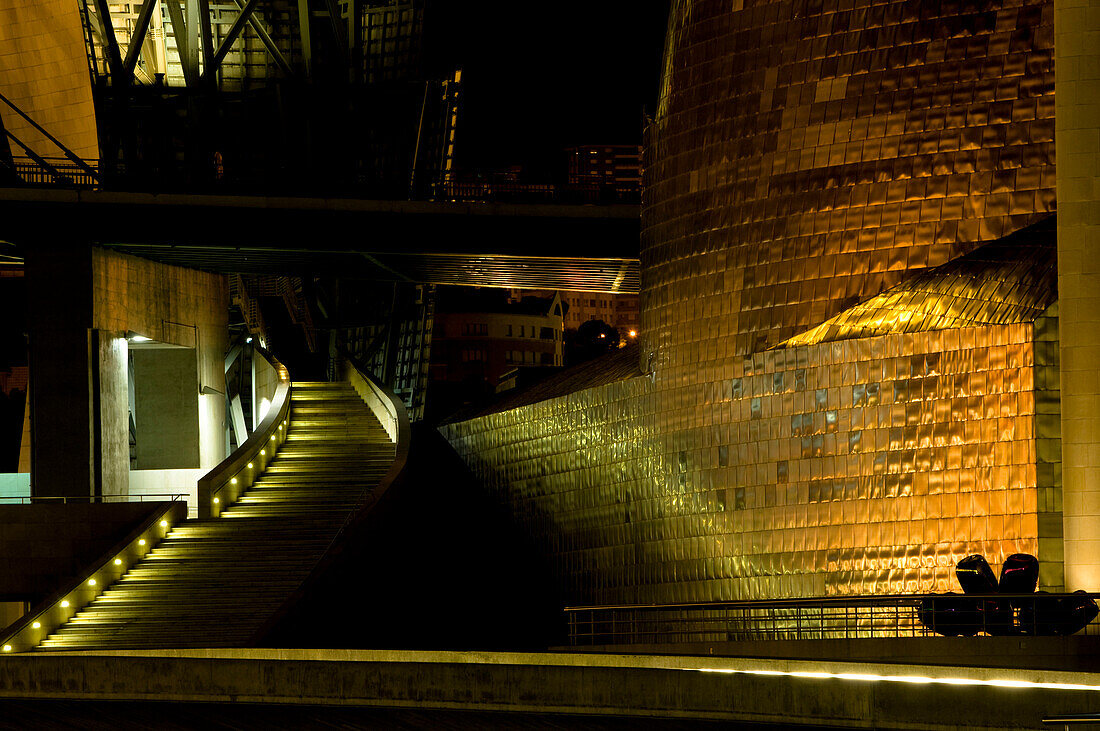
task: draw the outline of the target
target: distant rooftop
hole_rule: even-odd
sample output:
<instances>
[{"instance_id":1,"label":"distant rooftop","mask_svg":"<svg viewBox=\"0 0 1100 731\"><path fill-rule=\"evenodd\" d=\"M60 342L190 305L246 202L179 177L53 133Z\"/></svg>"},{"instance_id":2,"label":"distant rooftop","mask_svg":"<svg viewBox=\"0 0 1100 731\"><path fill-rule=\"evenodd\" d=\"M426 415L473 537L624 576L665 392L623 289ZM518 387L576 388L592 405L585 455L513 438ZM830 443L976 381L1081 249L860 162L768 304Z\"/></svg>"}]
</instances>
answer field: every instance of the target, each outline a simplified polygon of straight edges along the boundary
<instances>
[{"instance_id":1,"label":"distant rooftop","mask_svg":"<svg viewBox=\"0 0 1100 731\"><path fill-rule=\"evenodd\" d=\"M639 363L641 348L636 341L623 348L569 368L526 388L511 392L496 402L456 413L446 420L448 424L506 411L581 391L643 375Z\"/></svg>"}]
</instances>

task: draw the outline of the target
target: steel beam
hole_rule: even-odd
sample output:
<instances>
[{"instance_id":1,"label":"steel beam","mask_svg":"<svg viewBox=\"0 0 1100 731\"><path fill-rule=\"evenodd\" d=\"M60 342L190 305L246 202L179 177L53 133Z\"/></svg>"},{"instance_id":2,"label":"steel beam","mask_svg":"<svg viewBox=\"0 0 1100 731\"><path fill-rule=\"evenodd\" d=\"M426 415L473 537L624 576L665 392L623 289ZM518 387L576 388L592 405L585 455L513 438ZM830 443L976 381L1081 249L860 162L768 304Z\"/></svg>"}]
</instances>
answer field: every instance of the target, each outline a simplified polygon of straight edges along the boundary
<instances>
[{"instance_id":1,"label":"steel beam","mask_svg":"<svg viewBox=\"0 0 1100 731\"><path fill-rule=\"evenodd\" d=\"M112 77L117 81L122 78L123 65L111 18L108 0L94 0L97 18L100 24L103 35L103 41L106 47L108 67Z\"/></svg>"},{"instance_id":2,"label":"steel beam","mask_svg":"<svg viewBox=\"0 0 1100 731\"><path fill-rule=\"evenodd\" d=\"M298 0L299 27L303 58L307 76L311 75L312 67L311 40L311 26L309 0Z\"/></svg>"},{"instance_id":3,"label":"steel beam","mask_svg":"<svg viewBox=\"0 0 1100 731\"><path fill-rule=\"evenodd\" d=\"M233 23L225 37L220 44L212 59L208 61L203 73L203 78L210 78L220 66L224 59L250 19L256 7L257 0L248 0Z\"/></svg>"},{"instance_id":4,"label":"steel beam","mask_svg":"<svg viewBox=\"0 0 1100 731\"><path fill-rule=\"evenodd\" d=\"M16 143L23 151L25 155L33 160L38 165L45 170L59 183L71 183L70 179L58 170L46 160L36 153L11 132L5 129L4 131L7 138Z\"/></svg>"},{"instance_id":5,"label":"steel beam","mask_svg":"<svg viewBox=\"0 0 1100 731\"><path fill-rule=\"evenodd\" d=\"M293 70L289 63L282 54L268 32L263 26L262 22L256 17L257 13L252 13L248 18L248 22L260 38L266 49L276 63L283 71L287 76L293 76ZM245 7L245 3L240 0L233 0L237 7L243 11Z\"/></svg>"},{"instance_id":6,"label":"steel beam","mask_svg":"<svg viewBox=\"0 0 1100 731\"><path fill-rule=\"evenodd\" d=\"M192 79L198 81L200 53L203 43L199 13L199 0L182 0L186 14L186 28L188 35L187 55L192 74Z\"/></svg>"},{"instance_id":7,"label":"steel beam","mask_svg":"<svg viewBox=\"0 0 1100 731\"><path fill-rule=\"evenodd\" d=\"M64 155L72 162L98 181L100 177L98 172L66 146L30 117L17 106L2 94L0 94L0 101L9 107L41 134L61 150Z\"/></svg>"},{"instance_id":8,"label":"steel beam","mask_svg":"<svg viewBox=\"0 0 1100 731\"><path fill-rule=\"evenodd\" d=\"M138 15L129 44L126 57L122 65L122 73L128 79L133 75L143 45L157 0L144 0Z\"/></svg>"},{"instance_id":9,"label":"steel beam","mask_svg":"<svg viewBox=\"0 0 1100 731\"><path fill-rule=\"evenodd\" d=\"M177 52L187 85L191 86L195 80L189 61L190 56L188 47L189 41L186 25L183 18L183 14L177 0L162 0L168 8L170 18L173 28L173 32L176 43Z\"/></svg>"},{"instance_id":10,"label":"steel beam","mask_svg":"<svg viewBox=\"0 0 1100 731\"><path fill-rule=\"evenodd\" d=\"M208 78L213 79L213 74L207 74L205 70L211 65L212 58L214 54L213 41L213 36L210 13L209 0L197 0L199 19L198 29L201 36L200 41L202 49L202 58L204 69L203 78Z\"/></svg>"},{"instance_id":11,"label":"steel beam","mask_svg":"<svg viewBox=\"0 0 1100 731\"><path fill-rule=\"evenodd\" d=\"M340 15L339 5L337 0L326 0L326 4L330 18L332 27L336 42L336 45L340 52L341 58L346 65L349 59L348 35L345 27Z\"/></svg>"}]
</instances>

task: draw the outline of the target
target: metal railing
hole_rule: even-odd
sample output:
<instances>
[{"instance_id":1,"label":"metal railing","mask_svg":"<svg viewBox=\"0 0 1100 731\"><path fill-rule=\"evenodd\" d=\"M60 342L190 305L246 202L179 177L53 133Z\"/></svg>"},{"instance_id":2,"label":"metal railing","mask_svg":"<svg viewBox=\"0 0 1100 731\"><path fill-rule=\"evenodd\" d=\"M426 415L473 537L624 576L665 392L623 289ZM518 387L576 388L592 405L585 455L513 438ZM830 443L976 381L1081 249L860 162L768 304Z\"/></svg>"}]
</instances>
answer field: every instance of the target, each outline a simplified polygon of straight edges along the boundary
<instances>
[{"instance_id":1,"label":"metal railing","mask_svg":"<svg viewBox=\"0 0 1100 731\"><path fill-rule=\"evenodd\" d=\"M431 198L437 200L455 202L547 203L582 204L637 204L640 200L640 189L596 183L559 184L547 183L540 184L505 181L500 182L472 180L442 182L433 187Z\"/></svg>"},{"instance_id":2,"label":"metal railing","mask_svg":"<svg viewBox=\"0 0 1100 731\"><path fill-rule=\"evenodd\" d=\"M7 504L16 504L20 505L33 504L96 504L142 502L163 502L186 501L187 493L148 493L133 495L72 496L10 496L0 497L0 505Z\"/></svg>"},{"instance_id":3,"label":"metal railing","mask_svg":"<svg viewBox=\"0 0 1100 731\"><path fill-rule=\"evenodd\" d=\"M10 169L25 185L36 186L86 188L97 188L100 184L98 177L98 161L92 161L89 166L93 172L79 166L64 158L42 158L48 167L30 158L15 158Z\"/></svg>"},{"instance_id":4,"label":"metal railing","mask_svg":"<svg viewBox=\"0 0 1100 731\"><path fill-rule=\"evenodd\" d=\"M571 646L630 645L741 641L918 637L950 635L1057 635L1066 625L1058 624L1062 603L1100 598L1100 594L1079 594L911 595L859 596L685 604L566 607ZM1100 623L1092 621L1081 632L1100 636Z\"/></svg>"},{"instance_id":5,"label":"metal railing","mask_svg":"<svg viewBox=\"0 0 1100 731\"><path fill-rule=\"evenodd\" d=\"M15 184L36 187L172 192L200 192L243 195L275 194L288 196L347 195L356 197L395 198L395 193L360 180L355 176L335 176L330 172L256 168L241 168L215 174L212 169L194 170L183 163L151 166L99 160L83 160L78 164L65 157L31 157L15 156L9 164L0 163L0 171L16 178ZM571 183L523 183L511 181L464 180L435 183L416 198L444 202L469 203L529 203L588 205L639 204L641 188L593 182Z\"/></svg>"},{"instance_id":6,"label":"metal railing","mask_svg":"<svg viewBox=\"0 0 1100 731\"><path fill-rule=\"evenodd\" d=\"M236 502L243 494L262 474L285 440L289 430L290 395L292 386L287 369L271 353L257 346L254 351L255 357L262 357L275 369L278 379L267 414L250 437L222 462L199 479L197 487L198 499L198 514L201 519L219 517L224 510Z\"/></svg>"},{"instance_id":7,"label":"metal railing","mask_svg":"<svg viewBox=\"0 0 1100 731\"><path fill-rule=\"evenodd\" d=\"M375 486L366 488L360 496L358 508L349 513L327 546L320 561L314 566L309 575L298 588L254 635L249 642L250 646L258 643L307 595L336 559L345 545L344 537L368 518L371 509L393 485L397 484L402 477L407 462L411 444L411 426L404 403L387 387L362 368L345 352L340 359L337 371L342 380L349 383L378 420L394 445L394 459L386 473Z\"/></svg>"},{"instance_id":8,"label":"metal railing","mask_svg":"<svg viewBox=\"0 0 1100 731\"><path fill-rule=\"evenodd\" d=\"M177 525L186 519L187 508L184 500L171 500L153 512L127 536L60 589L5 630L0 637L0 655L31 650L95 599L145 557Z\"/></svg>"}]
</instances>

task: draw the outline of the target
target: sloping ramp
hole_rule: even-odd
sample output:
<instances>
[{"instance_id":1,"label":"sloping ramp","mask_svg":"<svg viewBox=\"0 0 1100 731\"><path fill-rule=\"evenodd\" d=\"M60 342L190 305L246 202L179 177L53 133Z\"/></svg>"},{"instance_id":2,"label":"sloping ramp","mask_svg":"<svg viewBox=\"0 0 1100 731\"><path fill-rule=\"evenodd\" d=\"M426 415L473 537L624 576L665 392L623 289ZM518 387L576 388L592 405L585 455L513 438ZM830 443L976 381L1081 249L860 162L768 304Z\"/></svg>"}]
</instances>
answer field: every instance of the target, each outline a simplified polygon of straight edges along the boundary
<instances>
[{"instance_id":1,"label":"sloping ramp","mask_svg":"<svg viewBox=\"0 0 1100 731\"><path fill-rule=\"evenodd\" d=\"M236 503L225 508L217 518L183 521L123 576L34 649L38 651L94 649L208 647L241 647L246 645L308 577L348 519L361 508L365 495L381 481L395 460L395 446L380 423L349 383L294 383L287 439L261 476Z\"/></svg>"}]
</instances>

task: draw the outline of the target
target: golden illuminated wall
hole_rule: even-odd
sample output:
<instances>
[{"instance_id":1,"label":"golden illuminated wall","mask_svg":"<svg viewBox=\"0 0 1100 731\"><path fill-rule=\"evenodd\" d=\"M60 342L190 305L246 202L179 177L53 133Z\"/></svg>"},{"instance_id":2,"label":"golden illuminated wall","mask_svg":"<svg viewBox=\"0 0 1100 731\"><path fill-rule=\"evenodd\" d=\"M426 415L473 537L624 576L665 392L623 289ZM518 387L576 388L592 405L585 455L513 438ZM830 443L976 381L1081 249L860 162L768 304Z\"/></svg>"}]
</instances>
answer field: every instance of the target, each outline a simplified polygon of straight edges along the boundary
<instances>
[{"instance_id":1,"label":"golden illuminated wall","mask_svg":"<svg viewBox=\"0 0 1100 731\"><path fill-rule=\"evenodd\" d=\"M1054 513L1052 490L1040 490L1037 476L1035 326L1019 324L842 341L755 354L735 363L737 376L708 387L702 399L664 411L652 380L642 377L443 427L443 433L554 561L573 602L662 602L952 590L954 562L977 551L996 563L1013 552L1039 552L1041 513ZM1060 587L1060 564L1044 565L1045 587Z\"/></svg>"},{"instance_id":2,"label":"golden illuminated wall","mask_svg":"<svg viewBox=\"0 0 1100 731\"><path fill-rule=\"evenodd\" d=\"M65 145L84 159L99 159L98 143L86 49L82 34L79 6L74 0L5 0L0 6L0 92ZM4 126L39 155L46 157L61 157L61 151L5 105L0 104L0 113ZM23 156L22 150L12 142L12 154L17 157Z\"/></svg>"},{"instance_id":3,"label":"golden illuminated wall","mask_svg":"<svg viewBox=\"0 0 1100 731\"><path fill-rule=\"evenodd\" d=\"M641 258L644 273L642 329L661 366L658 378L684 384L699 382L699 367L721 371L731 356L769 347L900 281L906 272L944 263L956 255L1027 225L1054 209L1054 115L1053 2L957 2L800 0L793 2L679 0L673 4L659 110L648 135Z\"/></svg>"},{"instance_id":4,"label":"golden illuminated wall","mask_svg":"<svg viewBox=\"0 0 1100 731\"><path fill-rule=\"evenodd\" d=\"M1053 224L1054 196L1053 2L728 2L681 0L673 3L659 110L647 133L646 187L643 195L641 377L444 427L444 433L554 559L572 602L657 602L952 590L954 562L978 551L994 563L1017 551L1039 554L1044 588L1062 588L1061 493Z\"/></svg>"}]
</instances>

